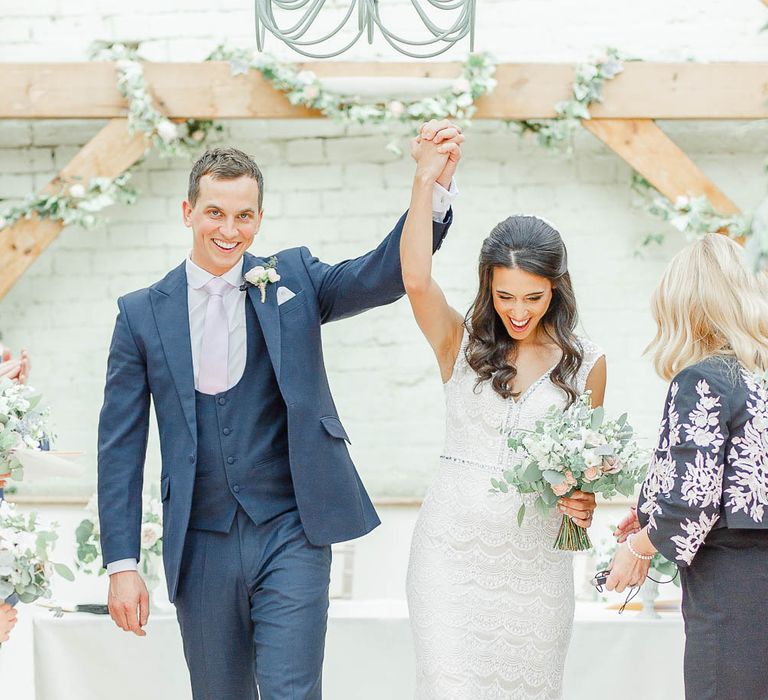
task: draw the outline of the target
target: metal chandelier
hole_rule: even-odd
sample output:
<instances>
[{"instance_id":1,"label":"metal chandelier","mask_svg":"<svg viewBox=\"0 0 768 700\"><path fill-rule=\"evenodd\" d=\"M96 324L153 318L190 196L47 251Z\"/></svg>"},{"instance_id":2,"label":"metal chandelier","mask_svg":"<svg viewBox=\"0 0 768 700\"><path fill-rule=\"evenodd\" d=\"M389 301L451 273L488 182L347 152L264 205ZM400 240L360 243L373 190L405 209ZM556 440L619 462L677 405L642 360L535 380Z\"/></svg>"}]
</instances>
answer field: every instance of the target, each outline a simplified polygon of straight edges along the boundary
<instances>
[{"instance_id":1,"label":"metal chandelier","mask_svg":"<svg viewBox=\"0 0 768 700\"><path fill-rule=\"evenodd\" d=\"M327 0L255 0L255 24L258 50L262 51L267 30L298 53L309 58L320 59L336 57L351 47L365 34L370 45L373 41L376 27L387 43L401 53L411 58L429 58L439 55L469 34L471 51L474 47L474 28L476 0L410 0L423 26L425 37L421 39L411 39L400 36L387 28L380 16L380 0L331 0L336 6L348 2L349 6L342 20L334 27L319 36L309 36L313 23L326 4ZM325 45L356 18L357 26L352 39L339 49L322 52L321 45ZM427 14L427 7L437 11L453 12L456 18L446 27L438 26ZM278 25L275 15L275 9L284 14L292 13L298 20L294 24Z\"/></svg>"}]
</instances>

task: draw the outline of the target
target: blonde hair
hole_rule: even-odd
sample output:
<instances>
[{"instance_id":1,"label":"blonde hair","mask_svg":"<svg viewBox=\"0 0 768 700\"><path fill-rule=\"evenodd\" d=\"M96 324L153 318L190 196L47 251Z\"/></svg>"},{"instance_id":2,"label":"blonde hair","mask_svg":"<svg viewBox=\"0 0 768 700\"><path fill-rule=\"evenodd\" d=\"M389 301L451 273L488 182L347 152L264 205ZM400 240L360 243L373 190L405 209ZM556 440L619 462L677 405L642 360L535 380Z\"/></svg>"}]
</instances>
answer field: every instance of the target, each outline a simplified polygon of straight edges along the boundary
<instances>
[{"instance_id":1,"label":"blonde hair","mask_svg":"<svg viewBox=\"0 0 768 700\"><path fill-rule=\"evenodd\" d=\"M669 263L651 299L652 312L657 326L656 336L645 351L653 353L653 363L658 374L668 381L683 369L713 355L728 355L734 357L749 371L768 371L768 306L761 283L745 264L742 248L727 236L719 234L709 234L678 253Z\"/></svg>"}]
</instances>

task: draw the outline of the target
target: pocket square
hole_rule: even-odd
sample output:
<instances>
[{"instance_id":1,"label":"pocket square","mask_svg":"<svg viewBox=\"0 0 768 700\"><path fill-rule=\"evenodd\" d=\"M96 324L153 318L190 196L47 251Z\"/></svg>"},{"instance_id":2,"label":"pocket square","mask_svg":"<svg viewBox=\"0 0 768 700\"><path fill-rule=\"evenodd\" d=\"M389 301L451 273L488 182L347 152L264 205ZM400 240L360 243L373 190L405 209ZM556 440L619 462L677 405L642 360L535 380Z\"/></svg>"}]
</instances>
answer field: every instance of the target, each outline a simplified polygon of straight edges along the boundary
<instances>
[{"instance_id":1,"label":"pocket square","mask_svg":"<svg viewBox=\"0 0 768 700\"><path fill-rule=\"evenodd\" d=\"M295 296L295 293L285 286L282 286L277 288L277 302L278 306L284 303Z\"/></svg>"}]
</instances>

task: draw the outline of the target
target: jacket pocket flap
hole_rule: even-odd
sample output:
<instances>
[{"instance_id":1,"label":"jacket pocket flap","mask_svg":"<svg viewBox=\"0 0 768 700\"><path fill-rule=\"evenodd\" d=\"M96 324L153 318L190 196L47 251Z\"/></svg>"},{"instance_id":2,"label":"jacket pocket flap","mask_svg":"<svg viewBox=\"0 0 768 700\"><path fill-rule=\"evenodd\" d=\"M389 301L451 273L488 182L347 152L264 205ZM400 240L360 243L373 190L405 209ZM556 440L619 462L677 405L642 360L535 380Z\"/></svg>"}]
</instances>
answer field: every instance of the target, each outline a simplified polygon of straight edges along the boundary
<instances>
[{"instance_id":1,"label":"jacket pocket flap","mask_svg":"<svg viewBox=\"0 0 768 700\"><path fill-rule=\"evenodd\" d=\"M327 416L320 419L323 426L328 433L332 436L346 441L350 444L352 444L344 428L339 419L333 416Z\"/></svg>"}]
</instances>

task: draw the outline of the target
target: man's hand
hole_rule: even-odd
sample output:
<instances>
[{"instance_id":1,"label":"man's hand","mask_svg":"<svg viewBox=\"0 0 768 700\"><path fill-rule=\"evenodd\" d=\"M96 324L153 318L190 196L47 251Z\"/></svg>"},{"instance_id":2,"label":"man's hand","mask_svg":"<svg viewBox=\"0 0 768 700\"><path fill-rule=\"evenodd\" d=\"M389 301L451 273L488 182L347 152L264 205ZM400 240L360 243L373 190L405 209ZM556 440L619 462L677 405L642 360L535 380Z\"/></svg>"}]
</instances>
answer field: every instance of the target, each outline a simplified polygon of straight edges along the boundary
<instances>
[{"instance_id":1,"label":"man's hand","mask_svg":"<svg viewBox=\"0 0 768 700\"><path fill-rule=\"evenodd\" d=\"M432 120L422 125L419 134L412 146L412 156L418 161L417 155L415 155L413 146L419 144L423 141L428 141L439 147L437 152L447 156L442 170L435 181L446 189L449 189L461 156L460 146L466 140L460 128L447 120Z\"/></svg>"},{"instance_id":2,"label":"man's hand","mask_svg":"<svg viewBox=\"0 0 768 700\"><path fill-rule=\"evenodd\" d=\"M0 474L0 489L4 489L5 488L7 484L7 480L11 477L11 473L9 471L8 473Z\"/></svg>"},{"instance_id":3,"label":"man's hand","mask_svg":"<svg viewBox=\"0 0 768 700\"><path fill-rule=\"evenodd\" d=\"M128 632L132 632L138 636L146 636L144 629L149 619L149 595L145 583L137 571L125 571L110 575L108 606L110 615L118 627Z\"/></svg>"}]
</instances>

